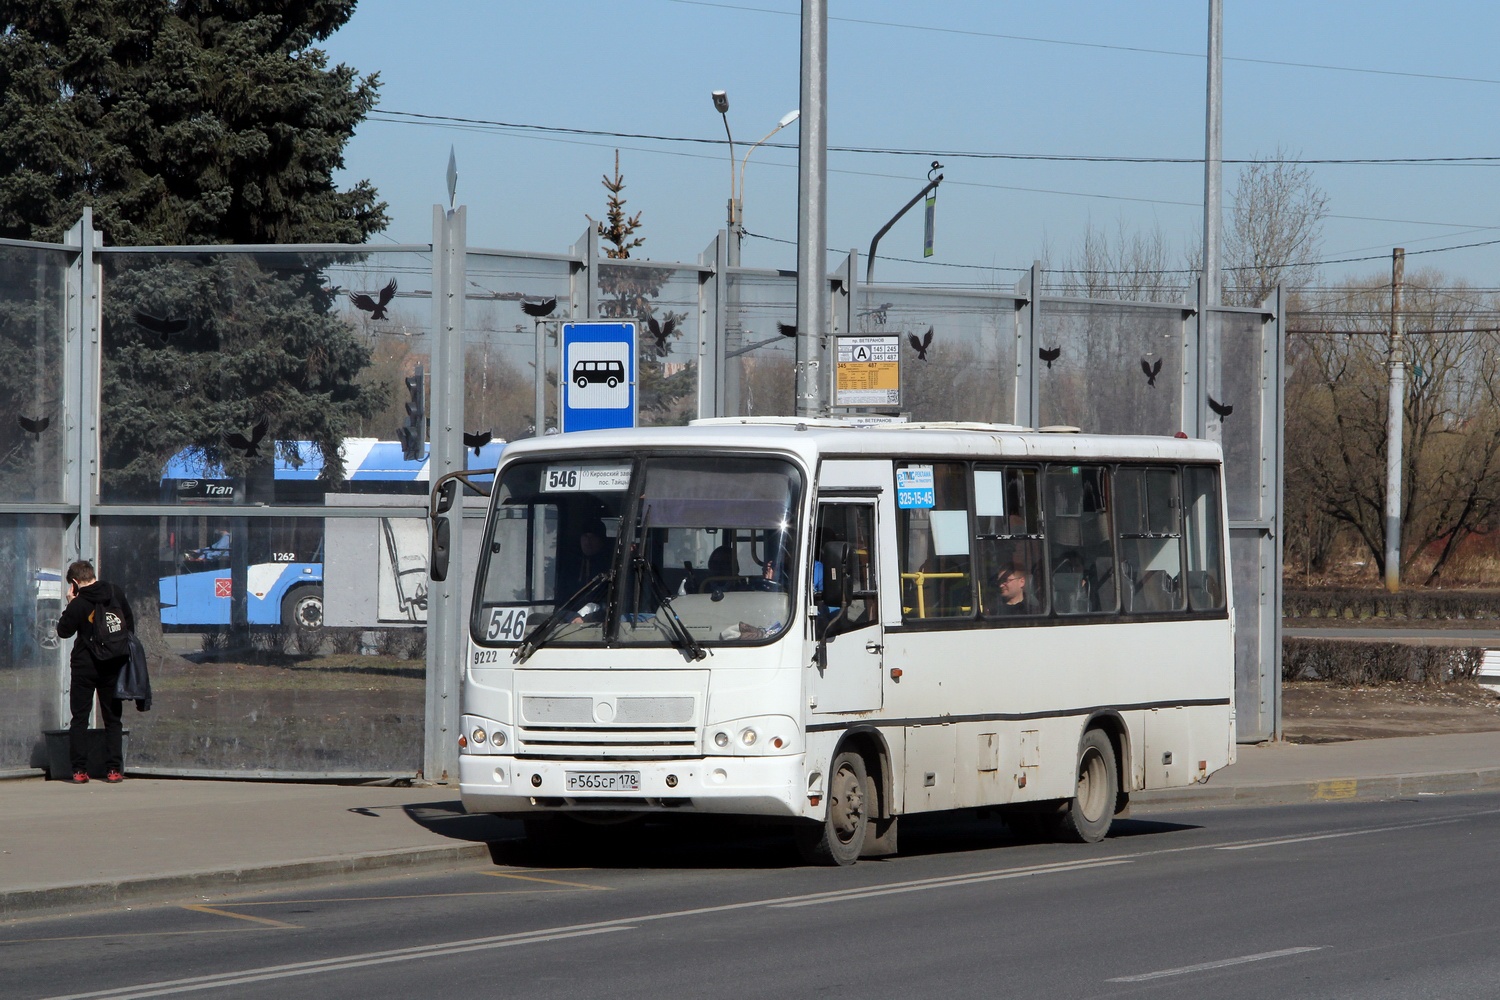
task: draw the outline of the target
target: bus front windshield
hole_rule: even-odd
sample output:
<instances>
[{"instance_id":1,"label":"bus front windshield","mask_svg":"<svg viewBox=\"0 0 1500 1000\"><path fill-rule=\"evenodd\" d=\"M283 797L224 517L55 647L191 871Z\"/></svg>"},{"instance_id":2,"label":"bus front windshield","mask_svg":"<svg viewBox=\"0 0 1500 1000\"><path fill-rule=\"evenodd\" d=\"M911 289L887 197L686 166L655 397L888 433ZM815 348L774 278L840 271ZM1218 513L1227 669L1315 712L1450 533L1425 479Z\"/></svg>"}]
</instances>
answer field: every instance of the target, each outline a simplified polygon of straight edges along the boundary
<instances>
[{"instance_id":1,"label":"bus front windshield","mask_svg":"<svg viewBox=\"0 0 1500 1000\"><path fill-rule=\"evenodd\" d=\"M512 464L501 473L474 623L474 636L487 643L541 645L672 645L699 655L701 647L769 641L783 633L793 615L796 574L797 524L803 478L795 466L783 459L741 456L674 455L611 461L536 460Z\"/></svg>"}]
</instances>

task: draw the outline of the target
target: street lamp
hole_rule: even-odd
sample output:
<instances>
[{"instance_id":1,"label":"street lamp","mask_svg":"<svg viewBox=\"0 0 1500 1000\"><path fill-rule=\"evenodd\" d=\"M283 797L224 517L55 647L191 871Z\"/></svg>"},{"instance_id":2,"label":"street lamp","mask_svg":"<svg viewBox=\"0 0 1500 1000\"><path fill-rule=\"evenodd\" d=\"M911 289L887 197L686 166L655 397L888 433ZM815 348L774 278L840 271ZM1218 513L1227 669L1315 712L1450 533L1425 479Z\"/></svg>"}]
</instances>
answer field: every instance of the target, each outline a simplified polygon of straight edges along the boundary
<instances>
[{"instance_id":1,"label":"street lamp","mask_svg":"<svg viewBox=\"0 0 1500 1000\"><path fill-rule=\"evenodd\" d=\"M734 263L738 265L739 245L744 235L743 218L743 201L745 185L745 170L750 154L761 144L767 141L778 132L798 119L800 115L800 109L794 109L783 116L774 128L749 148L742 158L738 185L739 197L736 214L737 218L734 230L735 241L734 245L735 259Z\"/></svg>"},{"instance_id":2,"label":"street lamp","mask_svg":"<svg viewBox=\"0 0 1500 1000\"><path fill-rule=\"evenodd\" d=\"M731 172L731 182L728 206L728 229L733 238L729 246L730 266L740 266L740 249L743 239L743 198L745 171L749 156L757 147L768 140L778 132L798 119L801 111L795 109L782 116L775 127L748 149L741 160L738 179L735 174L734 153L734 143L727 117L729 105L726 91L716 90L711 93L714 106L723 119L728 140Z\"/></svg>"},{"instance_id":3,"label":"street lamp","mask_svg":"<svg viewBox=\"0 0 1500 1000\"><path fill-rule=\"evenodd\" d=\"M736 196L736 183L734 158L734 143L727 117L729 106L726 92L722 90L714 90L711 95L714 107L723 120L729 145L730 181L730 192L728 204L728 229L732 235L737 231L738 203ZM737 242L731 242L730 247L731 259L729 263L736 266L739 264Z\"/></svg>"}]
</instances>

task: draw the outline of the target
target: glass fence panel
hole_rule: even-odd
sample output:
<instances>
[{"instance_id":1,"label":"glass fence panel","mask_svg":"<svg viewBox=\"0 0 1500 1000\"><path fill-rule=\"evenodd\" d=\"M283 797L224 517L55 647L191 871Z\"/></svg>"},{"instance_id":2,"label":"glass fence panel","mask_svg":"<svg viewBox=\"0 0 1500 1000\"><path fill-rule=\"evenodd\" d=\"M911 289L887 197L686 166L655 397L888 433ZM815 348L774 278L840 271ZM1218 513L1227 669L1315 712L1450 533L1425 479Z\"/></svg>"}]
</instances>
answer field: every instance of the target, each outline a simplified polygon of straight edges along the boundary
<instances>
[{"instance_id":1,"label":"glass fence panel","mask_svg":"<svg viewBox=\"0 0 1500 1000\"><path fill-rule=\"evenodd\" d=\"M63 607L62 556L63 523L55 518L0 515L0 637L5 649L0 656L0 772L43 766L44 757L39 757L43 730L58 728L63 720L55 716L53 707L63 704L61 667L66 645L56 636L55 625Z\"/></svg>"},{"instance_id":2,"label":"glass fence panel","mask_svg":"<svg viewBox=\"0 0 1500 1000\"><path fill-rule=\"evenodd\" d=\"M183 510L151 518L100 518L100 575L125 589L150 660L154 705L144 714L127 705L128 767L204 773L300 775L415 773L421 766L425 698L426 530L420 518L297 518L235 517L232 511Z\"/></svg>"},{"instance_id":3,"label":"glass fence panel","mask_svg":"<svg viewBox=\"0 0 1500 1000\"><path fill-rule=\"evenodd\" d=\"M225 500L273 505L314 503L328 493L359 492L371 484L407 483L415 494L423 492L427 384L431 371L431 254L372 250L344 253L268 252L143 253L123 250L101 253L104 269L101 499L107 503L188 503ZM413 436L403 448L403 429Z\"/></svg>"},{"instance_id":4,"label":"glass fence panel","mask_svg":"<svg viewBox=\"0 0 1500 1000\"><path fill-rule=\"evenodd\" d=\"M897 337L900 351L900 410L910 413L912 420L959 420L1006 423L1014 422L1017 329L1015 297L961 295L934 290L861 287L854 325L855 334Z\"/></svg>"},{"instance_id":5,"label":"glass fence panel","mask_svg":"<svg viewBox=\"0 0 1500 1000\"><path fill-rule=\"evenodd\" d=\"M731 270L727 273L724 344L725 414L737 416L782 416L795 414L797 289L795 274L787 274ZM794 332L792 336L784 335L783 328Z\"/></svg>"},{"instance_id":6,"label":"glass fence panel","mask_svg":"<svg viewBox=\"0 0 1500 1000\"><path fill-rule=\"evenodd\" d=\"M698 383L698 353L700 340L699 269L678 266L614 261L598 261L598 317L637 322L637 421L639 426L684 424L696 414Z\"/></svg>"},{"instance_id":7,"label":"glass fence panel","mask_svg":"<svg viewBox=\"0 0 1500 1000\"><path fill-rule=\"evenodd\" d=\"M1041 425L1069 425L1094 433L1172 435L1182 428L1183 373L1181 308L1157 308L1106 301L1084 304L1042 300L1038 306L1037 325L1039 418Z\"/></svg>"},{"instance_id":8,"label":"glass fence panel","mask_svg":"<svg viewBox=\"0 0 1500 1000\"><path fill-rule=\"evenodd\" d=\"M65 334L65 278L69 255L64 251L30 247L0 246L0 394L7 416L0 423L0 502L57 502L62 499L64 422L62 413L63 349Z\"/></svg>"},{"instance_id":9,"label":"glass fence panel","mask_svg":"<svg viewBox=\"0 0 1500 1000\"><path fill-rule=\"evenodd\" d=\"M1210 388L1211 406L1218 404L1221 414L1228 510L1231 519L1257 520L1272 513L1264 509L1269 500L1262 488L1264 465L1261 459L1265 442L1262 425L1266 323L1259 315L1223 314L1220 319L1222 363L1219 389L1223 398L1214 398L1214 391Z\"/></svg>"},{"instance_id":10,"label":"glass fence panel","mask_svg":"<svg viewBox=\"0 0 1500 1000\"><path fill-rule=\"evenodd\" d=\"M467 254L465 313L465 432L473 446L487 432L496 443L535 435L536 337L544 337L545 426L555 427L558 408L556 371L560 322L574 319L570 277L575 265L567 260L523 258L479 251Z\"/></svg>"}]
</instances>

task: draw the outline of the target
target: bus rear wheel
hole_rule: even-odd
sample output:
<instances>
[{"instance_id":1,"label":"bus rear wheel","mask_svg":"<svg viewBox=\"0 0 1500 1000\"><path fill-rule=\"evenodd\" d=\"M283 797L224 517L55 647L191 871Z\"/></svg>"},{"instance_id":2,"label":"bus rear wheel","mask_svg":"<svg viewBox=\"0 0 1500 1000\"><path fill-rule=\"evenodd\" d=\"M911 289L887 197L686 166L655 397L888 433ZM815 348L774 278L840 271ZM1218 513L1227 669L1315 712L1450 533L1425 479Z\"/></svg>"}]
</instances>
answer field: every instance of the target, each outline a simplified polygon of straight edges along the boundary
<instances>
[{"instance_id":1,"label":"bus rear wheel","mask_svg":"<svg viewBox=\"0 0 1500 1000\"><path fill-rule=\"evenodd\" d=\"M1119 787L1118 767L1113 746L1108 736L1101 729L1091 729L1085 734L1080 751L1075 795L1066 801L1057 818L1057 834L1059 839L1087 843L1096 843L1106 836L1114 817Z\"/></svg>"},{"instance_id":2,"label":"bus rear wheel","mask_svg":"<svg viewBox=\"0 0 1500 1000\"><path fill-rule=\"evenodd\" d=\"M294 628L300 631L311 631L321 629L323 625L323 591L321 587L314 587L303 586L292 591L282 600L282 626Z\"/></svg>"},{"instance_id":3,"label":"bus rear wheel","mask_svg":"<svg viewBox=\"0 0 1500 1000\"><path fill-rule=\"evenodd\" d=\"M854 864L862 853L869 825L868 808L873 803L867 770L859 753L844 751L834 759L830 772L825 820L817 825L805 824L797 830L797 844L804 861L810 864L829 866L845 866Z\"/></svg>"}]
</instances>

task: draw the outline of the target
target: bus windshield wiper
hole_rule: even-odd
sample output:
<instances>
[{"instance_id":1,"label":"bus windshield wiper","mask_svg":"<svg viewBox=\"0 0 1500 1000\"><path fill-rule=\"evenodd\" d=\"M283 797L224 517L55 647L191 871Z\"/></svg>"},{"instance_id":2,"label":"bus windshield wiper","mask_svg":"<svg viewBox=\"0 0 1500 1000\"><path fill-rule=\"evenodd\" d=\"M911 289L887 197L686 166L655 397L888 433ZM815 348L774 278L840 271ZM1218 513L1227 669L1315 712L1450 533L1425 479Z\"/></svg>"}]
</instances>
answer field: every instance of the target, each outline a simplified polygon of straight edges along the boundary
<instances>
[{"instance_id":1,"label":"bus windshield wiper","mask_svg":"<svg viewBox=\"0 0 1500 1000\"><path fill-rule=\"evenodd\" d=\"M678 646L691 661L703 660L707 653L681 621L674 608L671 597L655 566L642 555L638 554L635 559L638 572L648 581L661 609L667 612L668 631L673 638L674 645Z\"/></svg>"},{"instance_id":2,"label":"bus windshield wiper","mask_svg":"<svg viewBox=\"0 0 1500 1000\"><path fill-rule=\"evenodd\" d=\"M578 606L576 602L597 588L599 584L613 578L613 568L596 575L565 600L557 604L552 612L539 624L530 630L512 655L513 662L519 664L524 662L551 637L551 635L566 617L577 612Z\"/></svg>"}]
</instances>

